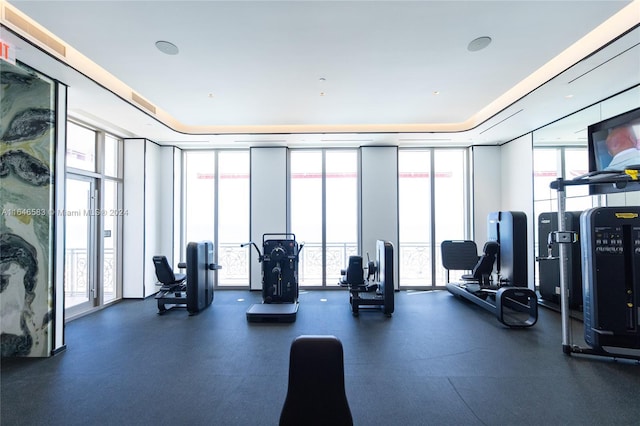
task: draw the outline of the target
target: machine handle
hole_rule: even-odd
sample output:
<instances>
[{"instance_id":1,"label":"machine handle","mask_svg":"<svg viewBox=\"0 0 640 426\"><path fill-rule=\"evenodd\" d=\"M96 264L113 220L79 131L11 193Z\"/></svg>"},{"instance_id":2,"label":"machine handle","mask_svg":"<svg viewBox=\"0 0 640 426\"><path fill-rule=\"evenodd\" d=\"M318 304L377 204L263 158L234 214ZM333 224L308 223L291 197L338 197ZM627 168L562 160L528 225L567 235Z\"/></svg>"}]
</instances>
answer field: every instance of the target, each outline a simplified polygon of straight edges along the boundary
<instances>
[{"instance_id":1,"label":"machine handle","mask_svg":"<svg viewBox=\"0 0 640 426\"><path fill-rule=\"evenodd\" d=\"M296 240L295 234L293 233L267 233L263 234L263 247L267 236L283 236L287 238L285 239L290 239L294 241ZM291 237L293 238L288 238Z\"/></svg>"},{"instance_id":2,"label":"machine handle","mask_svg":"<svg viewBox=\"0 0 640 426\"><path fill-rule=\"evenodd\" d=\"M263 258L263 256L258 247L253 241L252 241L245 243L241 244L241 247L244 247L248 245L253 245L255 248L258 254L258 261L261 262L262 262Z\"/></svg>"}]
</instances>

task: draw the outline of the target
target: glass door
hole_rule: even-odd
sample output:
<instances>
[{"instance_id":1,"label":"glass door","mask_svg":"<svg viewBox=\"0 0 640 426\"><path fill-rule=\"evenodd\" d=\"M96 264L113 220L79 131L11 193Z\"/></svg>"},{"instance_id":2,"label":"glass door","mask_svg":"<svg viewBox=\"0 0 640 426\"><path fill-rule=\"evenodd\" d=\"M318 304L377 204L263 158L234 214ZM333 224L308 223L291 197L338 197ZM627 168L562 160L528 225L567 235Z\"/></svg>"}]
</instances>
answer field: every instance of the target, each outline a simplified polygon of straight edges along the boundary
<instances>
[{"instance_id":1,"label":"glass door","mask_svg":"<svg viewBox=\"0 0 640 426\"><path fill-rule=\"evenodd\" d=\"M66 203L64 212L66 224L65 229L65 277L64 281L65 297L65 316L68 318L90 309L95 305L97 297L96 278L96 242L96 225L95 221L96 197L96 180L90 177L68 174L66 181Z\"/></svg>"}]
</instances>

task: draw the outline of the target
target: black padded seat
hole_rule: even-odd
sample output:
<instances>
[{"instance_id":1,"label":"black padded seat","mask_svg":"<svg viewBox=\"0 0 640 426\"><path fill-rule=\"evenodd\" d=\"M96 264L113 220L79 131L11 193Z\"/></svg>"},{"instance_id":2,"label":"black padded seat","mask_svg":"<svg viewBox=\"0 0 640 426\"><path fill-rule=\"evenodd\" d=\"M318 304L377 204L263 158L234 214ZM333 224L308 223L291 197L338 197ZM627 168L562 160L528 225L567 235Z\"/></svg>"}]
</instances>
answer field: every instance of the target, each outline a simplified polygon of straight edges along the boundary
<instances>
[{"instance_id":1,"label":"black padded seat","mask_svg":"<svg viewBox=\"0 0 640 426\"><path fill-rule=\"evenodd\" d=\"M341 341L335 336L304 335L296 338L291 345L290 354L288 388L286 398L281 413L279 426L348 426L354 424L345 391L343 349Z\"/></svg>"},{"instance_id":2,"label":"black padded seat","mask_svg":"<svg viewBox=\"0 0 640 426\"><path fill-rule=\"evenodd\" d=\"M179 273L175 274L168 262L166 256L159 256L153 256L153 261L157 278L160 283L164 286L171 287L182 284L186 278L186 274Z\"/></svg>"},{"instance_id":3,"label":"black padded seat","mask_svg":"<svg viewBox=\"0 0 640 426\"><path fill-rule=\"evenodd\" d=\"M476 242L469 240L444 240L441 244L441 252L442 264L446 271L447 282L450 282L450 271L472 271L479 259Z\"/></svg>"},{"instance_id":4,"label":"black padded seat","mask_svg":"<svg viewBox=\"0 0 640 426\"><path fill-rule=\"evenodd\" d=\"M499 244L495 241L487 241L483 248L483 253L479 258L476 264L473 268L471 274L464 275L462 276L463 280L476 282L483 286L488 286L490 281L490 280L499 250Z\"/></svg>"},{"instance_id":5,"label":"black padded seat","mask_svg":"<svg viewBox=\"0 0 640 426\"><path fill-rule=\"evenodd\" d=\"M365 285L365 282L363 266L363 260L362 256L353 255L349 257L347 269L341 271L342 278L340 284L344 286L346 285L353 286L361 286Z\"/></svg>"}]
</instances>

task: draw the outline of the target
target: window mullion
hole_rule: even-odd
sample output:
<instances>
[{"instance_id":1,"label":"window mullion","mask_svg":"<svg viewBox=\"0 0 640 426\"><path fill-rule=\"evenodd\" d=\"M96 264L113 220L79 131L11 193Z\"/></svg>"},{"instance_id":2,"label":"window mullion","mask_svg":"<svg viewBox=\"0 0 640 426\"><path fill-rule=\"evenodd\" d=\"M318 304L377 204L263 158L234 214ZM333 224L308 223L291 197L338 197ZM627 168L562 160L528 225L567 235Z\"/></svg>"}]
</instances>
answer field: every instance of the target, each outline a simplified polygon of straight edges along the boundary
<instances>
[{"instance_id":1,"label":"window mullion","mask_svg":"<svg viewBox=\"0 0 640 426\"><path fill-rule=\"evenodd\" d=\"M321 232L322 246L322 287L326 286L327 268L327 244L326 240L327 224L327 215L326 206L327 202L326 191L326 150L324 149L322 151L321 171L322 179L321 187L322 201L321 200L322 208L322 228Z\"/></svg>"},{"instance_id":2,"label":"window mullion","mask_svg":"<svg viewBox=\"0 0 640 426\"><path fill-rule=\"evenodd\" d=\"M436 185L435 184L435 150L431 149L431 152L429 156L430 164L430 171L429 175L430 179L429 183L431 196L429 201L430 203L430 214L431 218L430 223L430 235L431 275L431 286L436 287L436 263L434 260L436 257L436 225L435 196Z\"/></svg>"}]
</instances>

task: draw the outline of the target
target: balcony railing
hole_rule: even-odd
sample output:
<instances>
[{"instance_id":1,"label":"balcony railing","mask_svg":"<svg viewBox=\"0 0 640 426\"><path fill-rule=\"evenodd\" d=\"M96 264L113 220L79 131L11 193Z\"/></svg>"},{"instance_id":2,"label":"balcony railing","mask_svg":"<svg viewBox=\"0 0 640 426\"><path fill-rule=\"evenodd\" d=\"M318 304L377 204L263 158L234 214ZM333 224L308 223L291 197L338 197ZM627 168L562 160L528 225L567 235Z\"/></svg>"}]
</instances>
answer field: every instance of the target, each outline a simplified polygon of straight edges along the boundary
<instances>
[{"instance_id":1,"label":"balcony railing","mask_svg":"<svg viewBox=\"0 0 640 426\"><path fill-rule=\"evenodd\" d=\"M88 269L87 249L70 248L65 249L65 261L64 286L65 296L70 297L81 297L87 295L89 286L88 279L89 267Z\"/></svg>"},{"instance_id":2,"label":"balcony railing","mask_svg":"<svg viewBox=\"0 0 640 426\"><path fill-rule=\"evenodd\" d=\"M400 244L399 251L400 284L404 287L419 286L431 286L431 244L425 243ZM249 278L249 248L240 247L240 243L225 243L218 246L218 263L223 266L218 272L218 285L223 286L247 286ZM69 297L82 297L88 294L87 249L67 248L65 260L65 294ZM322 243L307 243L300 253L299 264L299 285L304 286L320 286L322 282ZM327 285L331 286L337 283L340 277L340 271L347 266L349 256L358 254L357 244L351 242L327 243L326 259L327 263ZM111 299L115 293L115 254L113 249L107 249L104 253L103 283L105 299ZM440 245L435 249L436 275L435 286L444 286L446 274L441 265ZM375 260L375 254L371 254L371 259Z\"/></svg>"},{"instance_id":3,"label":"balcony railing","mask_svg":"<svg viewBox=\"0 0 640 426\"><path fill-rule=\"evenodd\" d=\"M88 264L87 250L83 248L66 248L65 253L64 288L65 296L71 298L84 298L88 297L88 291L92 284L88 282L90 272ZM112 249L104 249L103 265L103 291L105 300L112 300L115 296L115 273L116 269L115 260L115 251Z\"/></svg>"},{"instance_id":4,"label":"balcony railing","mask_svg":"<svg viewBox=\"0 0 640 426\"><path fill-rule=\"evenodd\" d=\"M446 282L446 271L442 266L440 243L435 246L435 259L432 259L432 244L428 243L406 243L400 245L399 252L399 259L400 283L402 287L406 287L419 286L423 287L438 286L444 286ZM435 262L435 283L432 283L432 262Z\"/></svg>"},{"instance_id":5,"label":"balcony railing","mask_svg":"<svg viewBox=\"0 0 640 426\"><path fill-rule=\"evenodd\" d=\"M249 282L249 273L250 247L241 247L241 242L236 243L227 243L219 244L217 252L218 258L217 263L223 267L217 272L218 282L218 286L247 286Z\"/></svg>"},{"instance_id":6,"label":"balcony railing","mask_svg":"<svg viewBox=\"0 0 640 426\"><path fill-rule=\"evenodd\" d=\"M322 244L306 242L303 249L300 254L299 263L299 286L318 286L322 285ZM340 243L330 243L326 244L326 255L327 285L337 285L340 278L340 271L347 266L349 256L358 254L357 242L342 242Z\"/></svg>"}]
</instances>

